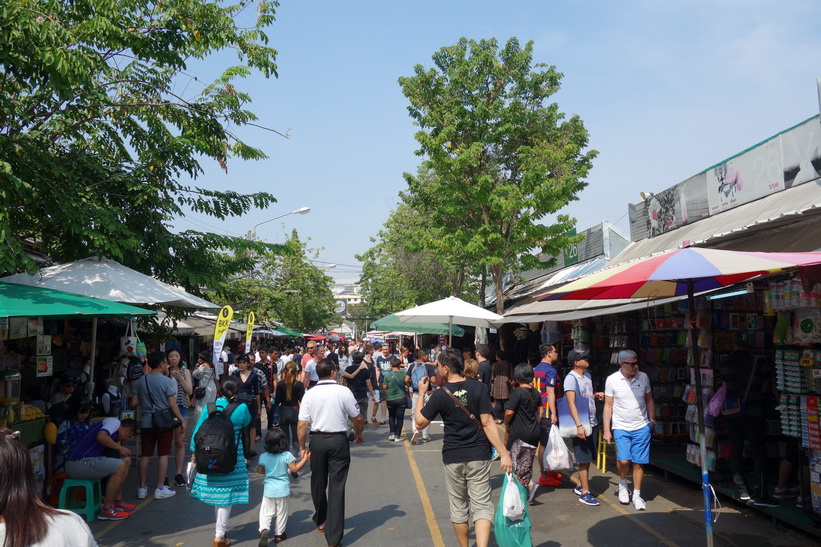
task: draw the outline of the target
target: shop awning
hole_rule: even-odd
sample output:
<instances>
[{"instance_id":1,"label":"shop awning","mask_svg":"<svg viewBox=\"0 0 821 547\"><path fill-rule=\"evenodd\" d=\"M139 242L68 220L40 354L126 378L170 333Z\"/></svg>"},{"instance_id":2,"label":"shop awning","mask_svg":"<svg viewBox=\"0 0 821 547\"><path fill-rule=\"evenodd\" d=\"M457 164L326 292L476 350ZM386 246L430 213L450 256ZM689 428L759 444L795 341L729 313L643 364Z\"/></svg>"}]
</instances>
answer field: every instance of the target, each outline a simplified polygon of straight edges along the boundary
<instances>
[{"instance_id":1,"label":"shop awning","mask_svg":"<svg viewBox=\"0 0 821 547\"><path fill-rule=\"evenodd\" d=\"M450 331L447 323L415 323L411 322L405 323L401 322L397 316L393 314L386 316L371 323L370 327L379 331L398 331L404 333L448 334ZM453 334L458 337L464 336L464 329L455 324L453 327Z\"/></svg>"},{"instance_id":2,"label":"shop awning","mask_svg":"<svg viewBox=\"0 0 821 547\"><path fill-rule=\"evenodd\" d=\"M303 337L302 333L299 332L284 326L277 326L276 329L278 331L284 333L289 336L296 337Z\"/></svg>"},{"instance_id":3,"label":"shop awning","mask_svg":"<svg viewBox=\"0 0 821 547\"><path fill-rule=\"evenodd\" d=\"M680 248L685 240L694 246L743 251L774 252L796 252L813 251L821 246L821 183L809 182L799 186L788 189L678 228L660 235L632 243L609 262L613 265L645 257L667 250Z\"/></svg>"},{"instance_id":4,"label":"shop awning","mask_svg":"<svg viewBox=\"0 0 821 547\"><path fill-rule=\"evenodd\" d=\"M48 318L95 317L130 317L155 315L156 311L144 309L115 302L47 288L29 286L5 282L0 282L0 317L35 317L39 316Z\"/></svg>"}]
</instances>

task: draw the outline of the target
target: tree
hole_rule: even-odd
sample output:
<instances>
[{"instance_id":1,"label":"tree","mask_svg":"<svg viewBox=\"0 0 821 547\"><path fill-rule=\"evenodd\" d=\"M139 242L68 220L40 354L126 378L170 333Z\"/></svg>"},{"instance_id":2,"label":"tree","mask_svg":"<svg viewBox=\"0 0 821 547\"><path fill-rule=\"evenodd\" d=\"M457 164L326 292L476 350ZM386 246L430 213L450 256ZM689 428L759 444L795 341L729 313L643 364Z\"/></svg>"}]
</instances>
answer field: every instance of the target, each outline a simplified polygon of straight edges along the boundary
<instances>
[{"instance_id":1,"label":"tree","mask_svg":"<svg viewBox=\"0 0 821 547\"><path fill-rule=\"evenodd\" d=\"M210 157L226 170L230 158L263 159L265 154L238 138L237 128L255 124L256 116L246 108L252 99L233 85L235 80L257 71L266 77L276 76L275 52L263 30L273 21L277 2L241 0L222 3L199 0L71 0L7 0L0 10L0 136L0 272L35 271L38 265L29 254L37 251L60 263L99 253L198 294L203 286L219 288L226 271L241 270L250 263L245 252L231 253L225 250L273 250L277 247L204 232L173 233L168 223L189 210L222 219L246 213L251 207L264 208L277 200L269 193L242 194L232 190L215 191L181 183L179 178L202 174L201 159ZM188 62L205 59L224 49L236 50L239 66L227 67L213 83L201 82L186 72ZM253 15L243 13L253 6Z\"/></svg>"},{"instance_id":2,"label":"tree","mask_svg":"<svg viewBox=\"0 0 821 547\"><path fill-rule=\"evenodd\" d=\"M263 256L256 261L252 276L238 276L223 290L223 296L237 310L242 310L243 316L252 310L258 322L279 322L290 328L306 332L323 328L339 320L335 312L336 303L331 290L334 280L321 269L312 264L307 257L309 252L305 243L301 242L295 229L285 245L286 251L280 255L271 253Z\"/></svg>"},{"instance_id":3,"label":"tree","mask_svg":"<svg viewBox=\"0 0 821 547\"><path fill-rule=\"evenodd\" d=\"M467 265L458 259L458 253L445 254L436 250L426 218L418 211L402 203L393 211L374 241L375 245L356 258L363 262L360 285L369 316L377 319L397 311L453 295L465 296L465 290L474 287L465 281Z\"/></svg>"},{"instance_id":4,"label":"tree","mask_svg":"<svg viewBox=\"0 0 821 547\"><path fill-rule=\"evenodd\" d=\"M462 38L453 46L441 48L433 57L435 68L414 67L414 76L398 79L404 95L410 101L409 113L421 130L414 135L420 146L416 153L425 158L421 166L435 174L434 178L406 175L408 203L427 217L438 249L461 249L476 267L489 269L496 289L497 313L504 313L503 276L506 270L514 273L536 265L535 249L554 257L565 247L581 238L565 235L576 223L570 216L557 213L586 186L585 180L597 151L585 151L589 135L577 115L566 119L556 103L544 104L559 88L562 75L552 66L533 63L533 43L529 41L523 49L514 37L500 49L495 39L475 41Z\"/></svg>"}]
</instances>

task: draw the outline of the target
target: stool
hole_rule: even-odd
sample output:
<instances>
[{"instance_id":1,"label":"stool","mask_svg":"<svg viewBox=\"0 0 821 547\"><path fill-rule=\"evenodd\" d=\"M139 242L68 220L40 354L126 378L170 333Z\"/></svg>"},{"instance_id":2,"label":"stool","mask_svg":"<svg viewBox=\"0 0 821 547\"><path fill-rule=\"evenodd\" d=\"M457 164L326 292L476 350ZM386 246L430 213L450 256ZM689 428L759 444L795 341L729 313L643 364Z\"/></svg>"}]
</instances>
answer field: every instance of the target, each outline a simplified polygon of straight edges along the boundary
<instances>
[{"instance_id":1,"label":"stool","mask_svg":"<svg viewBox=\"0 0 821 547\"><path fill-rule=\"evenodd\" d=\"M88 522L92 522L95 520L97 511L101 508L102 503L101 494L101 488L99 480L88 480L65 478L60 493L58 509L67 509L80 515L84 515ZM84 488L85 500L78 502L67 495L72 488Z\"/></svg>"},{"instance_id":2,"label":"stool","mask_svg":"<svg viewBox=\"0 0 821 547\"><path fill-rule=\"evenodd\" d=\"M615 443L611 443L609 445L603 441L603 429L599 427L597 443L596 467L602 472L606 471L608 457L607 452L608 446L611 446L612 452L611 460L616 462L617 458Z\"/></svg>"}]
</instances>

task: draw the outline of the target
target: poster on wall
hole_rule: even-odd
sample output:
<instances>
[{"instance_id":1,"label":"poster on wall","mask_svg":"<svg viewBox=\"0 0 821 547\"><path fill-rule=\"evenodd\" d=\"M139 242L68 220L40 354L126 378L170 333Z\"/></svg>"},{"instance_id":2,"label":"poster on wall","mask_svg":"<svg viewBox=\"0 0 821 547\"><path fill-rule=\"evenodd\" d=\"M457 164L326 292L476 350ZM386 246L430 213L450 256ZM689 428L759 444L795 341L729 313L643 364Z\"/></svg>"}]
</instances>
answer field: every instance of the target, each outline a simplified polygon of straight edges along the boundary
<instances>
[{"instance_id":1,"label":"poster on wall","mask_svg":"<svg viewBox=\"0 0 821 547\"><path fill-rule=\"evenodd\" d=\"M37 335L37 349L36 353L39 355L51 355L51 335Z\"/></svg>"},{"instance_id":2,"label":"poster on wall","mask_svg":"<svg viewBox=\"0 0 821 547\"><path fill-rule=\"evenodd\" d=\"M28 336L35 336L40 335L44 333L43 326L43 322L42 317L30 317L27 322L28 326Z\"/></svg>"},{"instance_id":3,"label":"poster on wall","mask_svg":"<svg viewBox=\"0 0 821 547\"><path fill-rule=\"evenodd\" d=\"M8 317L0 317L0 340L7 340L9 332L8 321Z\"/></svg>"},{"instance_id":4,"label":"poster on wall","mask_svg":"<svg viewBox=\"0 0 821 547\"><path fill-rule=\"evenodd\" d=\"M783 177L785 188L790 188L817 179L821 176L821 128L817 119L813 118L788 131L780 136L783 161Z\"/></svg>"},{"instance_id":5,"label":"poster on wall","mask_svg":"<svg viewBox=\"0 0 821 547\"><path fill-rule=\"evenodd\" d=\"M783 190L784 186L780 140L776 138L762 144L706 171L706 183L710 214L716 214L721 212Z\"/></svg>"},{"instance_id":6,"label":"poster on wall","mask_svg":"<svg viewBox=\"0 0 821 547\"><path fill-rule=\"evenodd\" d=\"M53 357L49 355L50 356L37 355L37 377L49 377L53 375Z\"/></svg>"},{"instance_id":7,"label":"poster on wall","mask_svg":"<svg viewBox=\"0 0 821 547\"><path fill-rule=\"evenodd\" d=\"M709 205L706 190L705 174L701 173L659 193L654 195L647 200L645 219L648 237L653 237L709 216Z\"/></svg>"},{"instance_id":8,"label":"poster on wall","mask_svg":"<svg viewBox=\"0 0 821 547\"><path fill-rule=\"evenodd\" d=\"M26 338L28 334L28 322L26 317L9 317L9 339L13 339Z\"/></svg>"}]
</instances>

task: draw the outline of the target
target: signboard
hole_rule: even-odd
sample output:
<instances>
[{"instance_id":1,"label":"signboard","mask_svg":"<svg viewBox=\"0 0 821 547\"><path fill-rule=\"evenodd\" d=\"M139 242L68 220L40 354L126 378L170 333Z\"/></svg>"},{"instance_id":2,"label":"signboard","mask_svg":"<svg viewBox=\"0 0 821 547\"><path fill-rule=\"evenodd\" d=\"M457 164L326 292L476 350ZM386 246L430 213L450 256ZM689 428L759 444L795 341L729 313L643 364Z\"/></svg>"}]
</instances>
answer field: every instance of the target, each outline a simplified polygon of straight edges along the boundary
<instances>
[{"instance_id":1,"label":"signboard","mask_svg":"<svg viewBox=\"0 0 821 547\"><path fill-rule=\"evenodd\" d=\"M563 259L563 263L564 267L577 264L579 261L579 252L578 243L573 243L567 247L563 248L562 253ZM570 236L576 236L576 229L574 228L565 233Z\"/></svg>"},{"instance_id":2,"label":"signboard","mask_svg":"<svg viewBox=\"0 0 821 547\"><path fill-rule=\"evenodd\" d=\"M214 342L213 347L213 362L218 371L224 366L219 365L223 346L231 320L233 316L233 310L230 306L226 305L219 312L215 326Z\"/></svg>"}]
</instances>

